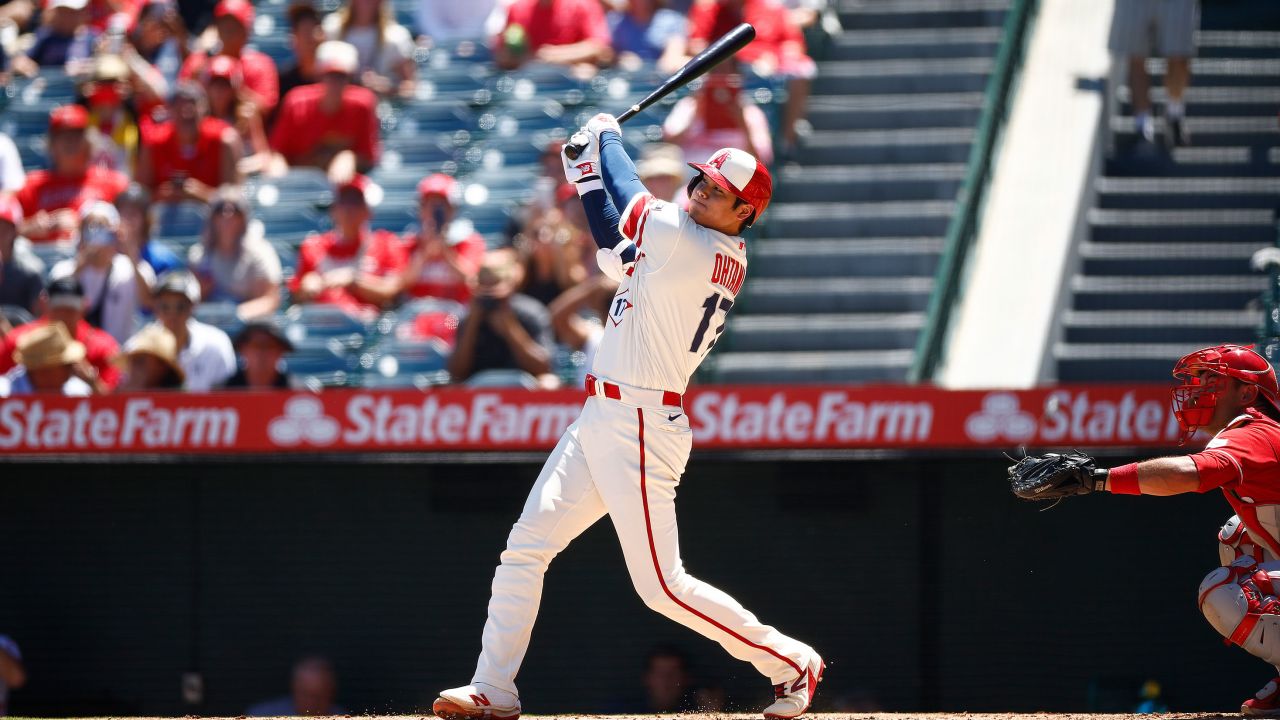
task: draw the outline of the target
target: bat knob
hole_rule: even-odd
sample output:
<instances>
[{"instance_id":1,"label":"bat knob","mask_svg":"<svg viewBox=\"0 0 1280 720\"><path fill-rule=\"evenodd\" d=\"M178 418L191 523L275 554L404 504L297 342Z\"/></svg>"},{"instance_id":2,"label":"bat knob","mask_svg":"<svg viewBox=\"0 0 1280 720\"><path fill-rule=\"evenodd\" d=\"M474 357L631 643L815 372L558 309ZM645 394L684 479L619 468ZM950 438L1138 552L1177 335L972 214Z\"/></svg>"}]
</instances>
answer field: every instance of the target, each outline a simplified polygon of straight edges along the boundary
<instances>
[{"instance_id":1,"label":"bat knob","mask_svg":"<svg viewBox=\"0 0 1280 720\"><path fill-rule=\"evenodd\" d=\"M569 143L564 148L565 155L571 160L575 160L579 158L582 153L590 143L590 138L582 133L575 133L570 139Z\"/></svg>"}]
</instances>

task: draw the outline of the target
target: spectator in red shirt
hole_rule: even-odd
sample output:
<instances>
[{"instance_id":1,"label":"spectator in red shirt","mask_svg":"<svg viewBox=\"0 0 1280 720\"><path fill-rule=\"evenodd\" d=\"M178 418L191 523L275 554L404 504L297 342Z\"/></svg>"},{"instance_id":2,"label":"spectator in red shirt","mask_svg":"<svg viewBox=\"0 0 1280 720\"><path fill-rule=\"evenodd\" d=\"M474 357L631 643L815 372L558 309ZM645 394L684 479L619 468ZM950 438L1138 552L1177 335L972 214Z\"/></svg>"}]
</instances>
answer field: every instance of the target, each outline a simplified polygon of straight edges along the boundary
<instances>
[{"instance_id":1,"label":"spectator in red shirt","mask_svg":"<svg viewBox=\"0 0 1280 720\"><path fill-rule=\"evenodd\" d=\"M208 116L208 106L203 87L193 82L181 81L170 102L168 121L151 126L145 133L139 156L137 178L140 183L152 191L155 201L164 203L188 200L209 201L218 186L237 183L241 180L237 165L240 154L239 138L234 129L221 120Z\"/></svg>"},{"instance_id":2,"label":"spectator in red shirt","mask_svg":"<svg viewBox=\"0 0 1280 720\"><path fill-rule=\"evenodd\" d=\"M764 112L742 88L741 76L731 71L734 65L730 60L707 75L700 89L694 94L685 96L675 104L663 124L664 141L680 146L687 157L711 157L719 148L734 147L745 149L766 165L772 164L774 152L768 119Z\"/></svg>"},{"instance_id":3,"label":"spectator in red shirt","mask_svg":"<svg viewBox=\"0 0 1280 720\"><path fill-rule=\"evenodd\" d=\"M486 250L485 242L468 220L455 220L458 190L456 181L450 176L437 173L423 179L418 186L419 200L419 228L417 232L404 238L404 250L407 261L404 276L404 291L413 298L433 297L451 300L465 304L470 300L477 275Z\"/></svg>"},{"instance_id":4,"label":"spectator in red shirt","mask_svg":"<svg viewBox=\"0 0 1280 720\"><path fill-rule=\"evenodd\" d=\"M610 33L600 2L596 0L517 0L509 7L505 28L495 40L495 59L500 68L513 69L529 61L566 65L601 64L609 62L612 56Z\"/></svg>"},{"instance_id":5,"label":"spectator in red shirt","mask_svg":"<svg viewBox=\"0 0 1280 720\"><path fill-rule=\"evenodd\" d=\"M756 39L737 53L736 60L750 65L755 73L764 77L777 75L788 80L788 98L783 120L783 141L788 150L794 147L797 135L796 124L804 115L811 83L817 72L816 63L807 55L801 30L790 22L787 9L775 0L697 0L690 11L690 33L688 53L695 54L741 22L751 23L756 31Z\"/></svg>"},{"instance_id":6,"label":"spectator in red shirt","mask_svg":"<svg viewBox=\"0 0 1280 720\"><path fill-rule=\"evenodd\" d=\"M342 41L326 41L317 49L317 71L321 76L321 82L296 88L286 96L271 135L271 146L291 166L306 166L324 169L337 183L348 180L358 173L368 172L376 163L380 152L379 124L375 114L376 97L370 90L351 84L351 79L359 64L355 47Z\"/></svg>"},{"instance_id":7,"label":"spectator in red shirt","mask_svg":"<svg viewBox=\"0 0 1280 720\"><path fill-rule=\"evenodd\" d=\"M84 107L77 105L63 105L51 111L48 143L51 169L34 171L28 174L25 186L16 194L26 219L21 226L21 234L34 242L48 242L71 239L80 224L79 210L87 203L100 200L110 202L128 185L128 179L120 172L90 165L91 147L86 135L89 117Z\"/></svg>"},{"instance_id":8,"label":"spectator in red shirt","mask_svg":"<svg viewBox=\"0 0 1280 720\"><path fill-rule=\"evenodd\" d=\"M276 64L267 54L246 47L254 22L254 9L248 0L220 0L214 11L214 21L220 46L215 53L194 53L188 56L179 73L180 79L198 78L213 55L225 55L236 59L241 63L246 94L264 118L269 117L279 101L279 82Z\"/></svg>"},{"instance_id":9,"label":"spectator in red shirt","mask_svg":"<svg viewBox=\"0 0 1280 720\"><path fill-rule=\"evenodd\" d=\"M120 380L120 371L114 361L119 351L118 343L107 333L90 325L84 318L85 294L78 279L72 275L56 279L50 283L47 293L47 311L43 317L16 328L0 342L0 375L15 367L14 353L21 337L35 329L56 321L63 324L74 339L86 347L85 358L72 366L73 375L85 381L96 394L105 394L115 389Z\"/></svg>"},{"instance_id":10,"label":"spectator in red shirt","mask_svg":"<svg viewBox=\"0 0 1280 720\"><path fill-rule=\"evenodd\" d=\"M368 225L371 213L367 197L374 186L366 177L359 175L337 188L330 214L334 230L308 239L300 247L297 271L289 286L295 302L336 304L356 314L369 316L390 303L399 292L405 264L404 254L399 238L386 230L371 230Z\"/></svg>"}]
</instances>

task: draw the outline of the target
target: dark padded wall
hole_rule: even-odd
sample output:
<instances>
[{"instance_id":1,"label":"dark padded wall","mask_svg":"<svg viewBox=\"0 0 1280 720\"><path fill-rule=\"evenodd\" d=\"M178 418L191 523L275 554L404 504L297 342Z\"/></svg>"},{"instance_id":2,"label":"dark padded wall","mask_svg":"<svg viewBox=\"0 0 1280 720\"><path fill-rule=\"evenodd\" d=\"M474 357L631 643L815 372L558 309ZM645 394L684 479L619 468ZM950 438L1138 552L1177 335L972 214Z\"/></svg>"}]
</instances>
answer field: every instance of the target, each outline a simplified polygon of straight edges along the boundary
<instances>
[{"instance_id":1,"label":"dark padded wall","mask_svg":"<svg viewBox=\"0 0 1280 720\"><path fill-rule=\"evenodd\" d=\"M538 468L527 465L323 464L0 465L0 632L15 636L26 654L31 683L11 698L15 714L238 714L250 703L283 693L292 660L308 652L331 656L340 672L341 700L351 711L410 711L426 709L437 690L468 681L478 649L492 567ZM723 588L768 622L819 647L830 662L820 706L872 699L889 710L1075 710L1121 703L1145 677L1159 678L1174 709L1229 709L1272 676L1261 662L1221 643L1195 608L1195 587L1217 561L1213 533L1230 511L1220 497L1080 498L1048 512L1013 500L1002 485L1002 462L964 460L832 462L723 462L695 459L680 491L681 544L688 571ZM536 713L622 709L619 701L636 696L645 653L658 643L675 643L690 652L698 676L723 685L736 706L755 710L771 693L754 671L690 631L649 612L633 594L610 523L601 522L566 551L550 570L540 619L520 682L526 709ZM183 705L179 681L186 670L203 674L206 696L201 706Z\"/></svg>"}]
</instances>

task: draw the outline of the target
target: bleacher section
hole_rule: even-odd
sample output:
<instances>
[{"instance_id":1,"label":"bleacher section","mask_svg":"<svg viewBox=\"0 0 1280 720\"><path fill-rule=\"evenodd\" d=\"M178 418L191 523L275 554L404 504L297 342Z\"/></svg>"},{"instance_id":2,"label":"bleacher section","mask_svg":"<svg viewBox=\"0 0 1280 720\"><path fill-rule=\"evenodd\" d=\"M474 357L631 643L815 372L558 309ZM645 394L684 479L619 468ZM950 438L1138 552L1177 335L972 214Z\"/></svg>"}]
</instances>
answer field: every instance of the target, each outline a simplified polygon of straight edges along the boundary
<instances>
[{"instance_id":1,"label":"bleacher section","mask_svg":"<svg viewBox=\"0 0 1280 720\"><path fill-rule=\"evenodd\" d=\"M1071 300L1061 319L1062 338L1054 349L1059 380L1164 380L1175 358L1196 348L1221 342L1253 342L1262 317L1255 303L1267 279L1249 267L1251 254L1277 242L1276 209L1280 202L1280 140L1276 114L1280 106L1280 32L1262 32L1259 27L1280 27L1280 10L1266 0L1227 4L1205 3L1198 41L1199 57L1192 61L1192 85L1186 97L1193 146L1174 149L1172 156L1129 151L1135 140L1127 86L1115 89L1110 124L1117 150L1096 182L1097 202L1088 214L1089 236L1080 249L1081 265L1070 281ZM1157 111L1163 107L1163 60L1149 60Z\"/></svg>"},{"instance_id":2,"label":"bleacher section","mask_svg":"<svg viewBox=\"0 0 1280 720\"><path fill-rule=\"evenodd\" d=\"M845 32L834 39L814 85L809 117L815 131L803 142L794 161L775 174L779 188L770 209L767 237L752 239L750 277L718 352L711 357L720 380L750 382L903 381L910 369L948 223L952 218L1009 0L840 0L839 9Z\"/></svg>"}]
</instances>

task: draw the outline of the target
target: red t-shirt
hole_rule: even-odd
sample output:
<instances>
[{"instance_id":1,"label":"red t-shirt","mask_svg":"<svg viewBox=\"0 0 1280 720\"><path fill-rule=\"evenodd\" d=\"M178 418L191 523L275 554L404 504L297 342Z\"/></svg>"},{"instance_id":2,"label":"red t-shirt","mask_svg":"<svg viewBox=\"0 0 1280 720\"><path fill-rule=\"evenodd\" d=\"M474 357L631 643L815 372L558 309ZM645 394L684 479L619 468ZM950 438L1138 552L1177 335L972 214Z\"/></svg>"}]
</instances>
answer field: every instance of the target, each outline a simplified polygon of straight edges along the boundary
<instances>
[{"instance_id":1,"label":"red t-shirt","mask_svg":"<svg viewBox=\"0 0 1280 720\"><path fill-rule=\"evenodd\" d=\"M269 115L279 102L279 83L277 67L271 57L259 51L247 48L242 50L239 58L244 86L257 95L259 100L259 112L264 116ZM179 72L179 78L184 79L198 78L210 59L208 53L192 53L184 63Z\"/></svg>"},{"instance_id":2,"label":"red t-shirt","mask_svg":"<svg viewBox=\"0 0 1280 720\"><path fill-rule=\"evenodd\" d=\"M311 237L304 241L300 248L296 274L289 282L289 291L296 293L300 290L303 277L313 272L324 273L335 269L353 268L359 273L385 277L402 274L405 264L405 257L400 240L393 233L383 230L366 231L359 244L339 244L336 232ZM312 302L338 305L353 311L377 310L377 307L359 298L348 289L327 288Z\"/></svg>"},{"instance_id":3,"label":"red t-shirt","mask_svg":"<svg viewBox=\"0 0 1280 720\"><path fill-rule=\"evenodd\" d=\"M283 155L290 164L297 164L317 147L326 146L352 150L363 162L370 164L376 163L380 151L379 124L375 114L376 96L367 88L351 85L345 88L341 105L337 113L329 116L321 112L320 105L325 89L320 83L296 87L287 93L271 135L271 147Z\"/></svg>"},{"instance_id":4,"label":"red t-shirt","mask_svg":"<svg viewBox=\"0 0 1280 720\"><path fill-rule=\"evenodd\" d=\"M121 371L112 361L119 351L118 343L106 332L91 326L82 319L75 330L75 339L86 347L86 360L97 370L100 380L110 389L115 389L121 379ZM34 321L15 328L0 344L0 374L7 372L16 365L13 355L20 338L35 329L47 325L49 321L46 317Z\"/></svg>"},{"instance_id":5,"label":"red t-shirt","mask_svg":"<svg viewBox=\"0 0 1280 720\"><path fill-rule=\"evenodd\" d=\"M40 211L50 211L68 209L78 212L83 204L99 200L111 202L128 186L128 178L118 171L92 166L82 176L59 176L48 170L38 170L28 173L24 187L15 195L22 207L25 218L30 218ZM73 231L68 231L45 237L31 237L32 242L49 242L73 237Z\"/></svg>"},{"instance_id":6,"label":"red t-shirt","mask_svg":"<svg viewBox=\"0 0 1280 720\"><path fill-rule=\"evenodd\" d=\"M607 46L611 45L611 37L601 5L597 0L552 0L544 5L540 0L517 0L509 7L506 27L521 25L525 29L528 52L532 53L543 45L568 45L588 40L596 40Z\"/></svg>"},{"instance_id":7,"label":"red t-shirt","mask_svg":"<svg viewBox=\"0 0 1280 720\"><path fill-rule=\"evenodd\" d=\"M1209 441L1205 450L1191 455L1200 477L1198 493L1220 488L1235 511L1255 539L1270 544L1273 555L1280 556L1280 540L1266 533L1259 521L1257 505L1280 505L1280 424L1251 408Z\"/></svg>"},{"instance_id":8,"label":"red t-shirt","mask_svg":"<svg viewBox=\"0 0 1280 720\"><path fill-rule=\"evenodd\" d=\"M206 117L200 123L196 145L184 148L181 144L173 121L152 125L144 135L144 143L151 151L152 189L176 179L194 178L208 186L216 188L235 179L230 177L223 177L221 163L224 133L234 131L227 123L216 118Z\"/></svg>"},{"instance_id":9,"label":"red t-shirt","mask_svg":"<svg viewBox=\"0 0 1280 720\"><path fill-rule=\"evenodd\" d=\"M742 22L749 22L756 29L756 38L736 54L737 60L749 64L770 53L781 64L785 56L804 53L803 37L799 29L791 25L785 8L772 0L747 0L741 11L727 7L716 0L697 0L691 8L689 15L689 39L710 43L717 39Z\"/></svg>"},{"instance_id":10,"label":"red t-shirt","mask_svg":"<svg viewBox=\"0 0 1280 720\"><path fill-rule=\"evenodd\" d=\"M415 282L407 291L414 298L430 297L452 300L464 304L470 301L472 294L471 290L463 280L460 280L444 258L438 258L424 263L422 270ZM473 275L479 271L486 249L486 244L483 237L477 233L473 233L452 248L457 255L458 262L468 273ZM418 242L417 235L407 235L403 240L403 250L406 260L406 264L410 264Z\"/></svg>"}]
</instances>

